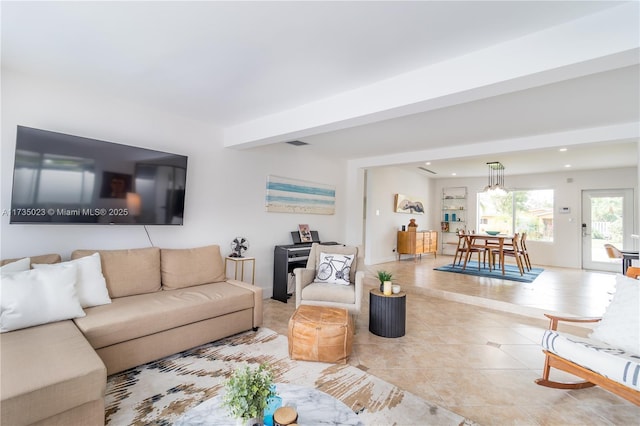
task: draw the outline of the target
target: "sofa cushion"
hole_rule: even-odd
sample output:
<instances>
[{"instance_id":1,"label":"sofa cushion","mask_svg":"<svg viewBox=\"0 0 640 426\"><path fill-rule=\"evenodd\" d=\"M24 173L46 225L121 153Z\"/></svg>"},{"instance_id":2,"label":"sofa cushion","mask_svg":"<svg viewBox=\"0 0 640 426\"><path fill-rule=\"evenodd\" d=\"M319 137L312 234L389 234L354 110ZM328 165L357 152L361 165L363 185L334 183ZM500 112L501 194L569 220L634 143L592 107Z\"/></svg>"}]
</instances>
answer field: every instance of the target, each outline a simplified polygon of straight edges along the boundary
<instances>
[{"instance_id":1,"label":"sofa cushion","mask_svg":"<svg viewBox=\"0 0 640 426\"><path fill-rule=\"evenodd\" d=\"M77 265L65 265L51 270L37 269L4 274L2 278L0 298L0 332L5 332L47 323L79 317L85 315L78 299L76 291Z\"/></svg>"},{"instance_id":2,"label":"sofa cushion","mask_svg":"<svg viewBox=\"0 0 640 426\"><path fill-rule=\"evenodd\" d=\"M160 259L160 249L155 247L150 248L117 250L75 250L70 257L76 259L94 254L98 252L101 258L102 272L105 278L109 295L112 298L156 292L161 289Z\"/></svg>"},{"instance_id":3,"label":"sofa cushion","mask_svg":"<svg viewBox=\"0 0 640 426\"><path fill-rule=\"evenodd\" d=\"M219 245L211 245L203 247L186 249L161 249L161 260L162 282L163 289L174 289L209 283L225 281L226 277Z\"/></svg>"},{"instance_id":4,"label":"sofa cushion","mask_svg":"<svg viewBox=\"0 0 640 426\"><path fill-rule=\"evenodd\" d=\"M332 253L326 253L322 252L320 255L320 260L316 274L315 281L320 282L348 285L350 284L350 271L355 255L347 255Z\"/></svg>"},{"instance_id":5,"label":"sofa cushion","mask_svg":"<svg viewBox=\"0 0 640 426\"><path fill-rule=\"evenodd\" d=\"M134 339L225 314L252 308L254 304L253 292L225 282L210 284L133 296L125 298L114 299L110 305L98 306L86 309L86 317L77 319L76 324L95 349Z\"/></svg>"},{"instance_id":6,"label":"sofa cushion","mask_svg":"<svg viewBox=\"0 0 640 426\"><path fill-rule=\"evenodd\" d=\"M106 385L106 368L101 360L72 321L62 321L7 333L0 335L0 347L2 362L2 379L0 383L0 392L2 399L0 416L3 425L30 424L104 397Z\"/></svg>"},{"instance_id":7,"label":"sofa cushion","mask_svg":"<svg viewBox=\"0 0 640 426\"><path fill-rule=\"evenodd\" d=\"M11 262L7 263L0 267L0 273L3 274L7 273L27 271L31 268L31 261L28 257L24 258Z\"/></svg>"},{"instance_id":8,"label":"sofa cushion","mask_svg":"<svg viewBox=\"0 0 640 426\"><path fill-rule=\"evenodd\" d=\"M594 339L582 338L552 330L546 330L542 339L543 348L572 362L591 370L619 383L640 391L640 359L637 354L627 352L611 345Z\"/></svg>"},{"instance_id":9,"label":"sofa cushion","mask_svg":"<svg viewBox=\"0 0 640 426\"><path fill-rule=\"evenodd\" d=\"M37 263L40 264L48 264L59 263L61 260L61 256L58 254L44 254L46 255L30 256L31 264ZM14 258L12 259L5 259L0 262L0 267L17 261L24 258Z\"/></svg>"},{"instance_id":10,"label":"sofa cushion","mask_svg":"<svg viewBox=\"0 0 640 426\"><path fill-rule=\"evenodd\" d=\"M301 300L320 301L332 302L350 304L355 304L355 292L353 284L347 285L337 285L330 283L314 282L302 288L301 296Z\"/></svg>"},{"instance_id":11,"label":"sofa cushion","mask_svg":"<svg viewBox=\"0 0 640 426\"><path fill-rule=\"evenodd\" d=\"M313 255L310 255L306 267L307 268L316 270L320 262L320 256L322 252L327 253L332 253L346 255L354 255L355 257L351 265L350 276L349 282L355 282L355 275L360 264L360 260L358 258L358 247L353 246L335 245L325 245L314 243L312 247L314 248Z\"/></svg>"},{"instance_id":12,"label":"sofa cushion","mask_svg":"<svg viewBox=\"0 0 640 426\"><path fill-rule=\"evenodd\" d=\"M620 274L616 275L616 285L614 295L601 320L596 326L590 336L591 338L605 342L616 347L640 356L640 281Z\"/></svg>"},{"instance_id":13,"label":"sofa cushion","mask_svg":"<svg viewBox=\"0 0 640 426\"><path fill-rule=\"evenodd\" d=\"M47 269L58 268L65 265L76 265L78 273L76 287L77 293L80 303L83 308L111 303L106 285L106 281L102 273L100 257L99 252L92 255L83 257L78 259L56 264L33 264L34 269Z\"/></svg>"}]
</instances>

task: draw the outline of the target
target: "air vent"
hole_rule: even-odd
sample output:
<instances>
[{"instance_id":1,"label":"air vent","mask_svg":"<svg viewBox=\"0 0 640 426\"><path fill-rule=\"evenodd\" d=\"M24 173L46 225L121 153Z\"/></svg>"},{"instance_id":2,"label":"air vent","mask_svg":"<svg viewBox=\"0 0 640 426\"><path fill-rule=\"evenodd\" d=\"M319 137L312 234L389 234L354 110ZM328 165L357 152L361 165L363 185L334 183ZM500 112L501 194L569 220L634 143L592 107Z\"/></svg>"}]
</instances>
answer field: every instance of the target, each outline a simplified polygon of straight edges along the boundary
<instances>
[{"instance_id":1,"label":"air vent","mask_svg":"<svg viewBox=\"0 0 640 426\"><path fill-rule=\"evenodd\" d=\"M437 173L424 167L419 167L417 168L421 170L435 175L436 173L437 175Z\"/></svg>"},{"instance_id":2,"label":"air vent","mask_svg":"<svg viewBox=\"0 0 640 426\"><path fill-rule=\"evenodd\" d=\"M302 141L296 140L293 141L289 141L285 143L295 146L301 146L308 145L308 143Z\"/></svg>"}]
</instances>

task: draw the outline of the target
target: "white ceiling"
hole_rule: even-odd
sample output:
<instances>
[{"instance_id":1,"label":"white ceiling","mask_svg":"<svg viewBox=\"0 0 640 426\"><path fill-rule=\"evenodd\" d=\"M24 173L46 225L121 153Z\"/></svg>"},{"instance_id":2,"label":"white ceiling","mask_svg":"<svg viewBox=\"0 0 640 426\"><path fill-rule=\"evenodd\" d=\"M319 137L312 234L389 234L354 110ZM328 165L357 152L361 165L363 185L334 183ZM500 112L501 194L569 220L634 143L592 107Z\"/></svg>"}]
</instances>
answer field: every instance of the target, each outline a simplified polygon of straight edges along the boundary
<instances>
[{"instance_id":1,"label":"white ceiling","mask_svg":"<svg viewBox=\"0 0 640 426\"><path fill-rule=\"evenodd\" d=\"M74 85L96 93L125 98L141 104L164 108L174 113L227 128L367 86L395 76L615 8L623 2L601 1L421 2L2 2L2 68ZM338 130L308 132L300 139L312 145L292 149L306 149L313 155L339 155L347 160L412 152L422 152L406 163L412 168L431 159L423 157L425 150L509 140L640 121L638 62L522 90ZM604 138L590 145L575 144L563 155L576 169L636 166L637 162L637 139L609 141ZM508 169L532 173L557 170L568 163L551 166L549 142L539 153L534 144L515 147L485 161L502 161ZM464 162L459 153L426 166L443 176L457 170L459 176L485 174L484 160L475 153L471 162ZM606 40L611 29L605 27L593 40Z\"/></svg>"}]
</instances>

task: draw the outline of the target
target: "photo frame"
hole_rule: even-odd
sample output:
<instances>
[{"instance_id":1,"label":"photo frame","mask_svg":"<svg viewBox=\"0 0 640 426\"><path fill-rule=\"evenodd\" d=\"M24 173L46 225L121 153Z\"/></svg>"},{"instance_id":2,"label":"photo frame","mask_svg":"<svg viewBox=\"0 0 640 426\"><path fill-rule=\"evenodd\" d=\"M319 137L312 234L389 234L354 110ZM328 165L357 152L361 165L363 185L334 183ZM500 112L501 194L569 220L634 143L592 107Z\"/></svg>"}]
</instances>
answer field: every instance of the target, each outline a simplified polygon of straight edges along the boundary
<instances>
[{"instance_id":1,"label":"photo frame","mask_svg":"<svg viewBox=\"0 0 640 426\"><path fill-rule=\"evenodd\" d=\"M396 213L419 214L424 214L425 212L424 203L417 198L401 194L395 194L394 199L394 210Z\"/></svg>"},{"instance_id":2,"label":"photo frame","mask_svg":"<svg viewBox=\"0 0 640 426\"><path fill-rule=\"evenodd\" d=\"M313 240L311 232L308 224L299 224L298 226L300 238L300 241L304 243L307 242L312 242Z\"/></svg>"}]
</instances>

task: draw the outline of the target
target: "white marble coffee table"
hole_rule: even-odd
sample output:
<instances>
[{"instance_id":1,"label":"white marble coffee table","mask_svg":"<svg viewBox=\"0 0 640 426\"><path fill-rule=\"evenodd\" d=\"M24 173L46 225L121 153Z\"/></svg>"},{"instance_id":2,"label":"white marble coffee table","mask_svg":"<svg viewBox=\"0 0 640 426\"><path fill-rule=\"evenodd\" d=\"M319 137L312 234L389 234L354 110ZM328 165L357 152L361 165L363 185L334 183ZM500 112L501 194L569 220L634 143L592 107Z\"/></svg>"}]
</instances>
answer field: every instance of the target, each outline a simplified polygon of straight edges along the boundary
<instances>
[{"instance_id":1,"label":"white marble coffee table","mask_svg":"<svg viewBox=\"0 0 640 426\"><path fill-rule=\"evenodd\" d=\"M313 388L282 383L276 384L277 393L282 399L284 405L293 405L298 413L298 422L299 426L310 425L344 425L365 426L362 421L350 408L340 401L325 393ZM226 410L222 405L222 396L218 395L189 410L174 422L174 426L187 426L205 425L209 426L222 425L227 426L236 424L235 420L227 415Z\"/></svg>"}]
</instances>

